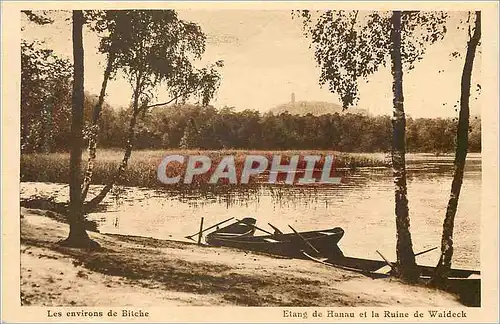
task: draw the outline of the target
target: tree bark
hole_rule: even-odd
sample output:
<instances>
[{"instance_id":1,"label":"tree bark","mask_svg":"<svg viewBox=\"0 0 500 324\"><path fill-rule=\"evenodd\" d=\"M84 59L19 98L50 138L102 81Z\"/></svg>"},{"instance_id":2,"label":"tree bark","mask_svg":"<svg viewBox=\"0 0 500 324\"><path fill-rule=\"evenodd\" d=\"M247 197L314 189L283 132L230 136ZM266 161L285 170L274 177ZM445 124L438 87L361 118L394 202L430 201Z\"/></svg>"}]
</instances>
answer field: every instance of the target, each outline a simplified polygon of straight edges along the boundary
<instances>
[{"instance_id":1,"label":"tree bark","mask_svg":"<svg viewBox=\"0 0 500 324\"><path fill-rule=\"evenodd\" d=\"M61 242L62 245L88 248L95 247L97 243L90 240L84 226L84 220L83 205L81 199L81 169L83 142L83 136L82 132L84 117L84 60L83 37L83 29L84 19L82 10L74 10L72 14L72 30L73 52L74 64L73 77L72 104L71 140L70 163L70 199L68 219L70 227L70 232L68 238Z\"/></svg>"},{"instance_id":2,"label":"tree bark","mask_svg":"<svg viewBox=\"0 0 500 324\"><path fill-rule=\"evenodd\" d=\"M107 67L106 67L98 101L94 108L93 113L91 129L91 133L89 138L88 155L87 166L83 181L81 199L83 203L86 198L90 185L92 177L96 155L97 142L99 130L99 122L100 116L106 93L107 84L111 74L113 67L114 57L115 57L113 53L108 54Z\"/></svg>"},{"instance_id":3,"label":"tree bark","mask_svg":"<svg viewBox=\"0 0 500 324\"><path fill-rule=\"evenodd\" d=\"M397 259L397 275L402 278L409 281L415 281L419 276L412 245L410 230L410 221L408 205L405 163L405 119L403 89L403 77L401 55L401 11L393 11L391 19L391 40L392 44L391 55L391 70L393 78L393 116L392 120L393 128L392 151L391 155L393 168L393 174L395 186L395 208L397 239L396 249Z\"/></svg>"},{"instance_id":4,"label":"tree bark","mask_svg":"<svg viewBox=\"0 0 500 324\"><path fill-rule=\"evenodd\" d=\"M461 79L461 90L460 107L457 134L456 150L454 164L454 175L451 188L450 196L443 225L443 229L441 245L441 255L438 263L436 267L436 272L433 280L435 285L442 285L446 283L447 276L450 270L453 253L453 238L454 222L457 210L459 197L461 189L468 147L469 118L470 112L469 105L470 91L473 66L476 50L480 40L481 34L481 12L477 10L473 36L469 40L467 46L467 51Z\"/></svg>"},{"instance_id":5,"label":"tree bark","mask_svg":"<svg viewBox=\"0 0 500 324\"><path fill-rule=\"evenodd\" d=\"M134 92L133 113L129 125L128 129L128 133L125 151L124 156L116 172L110 180L100 192L91 200L85 205L86 213L96 208L102 201L113 187L117 180L121 177L124 172L126 168L133 149L133 143L135 135L135 127L137 122L137 118L142 109L139 109L140 83L140 75L137 81L136 88Z\"/></svg>"}]
</instances>

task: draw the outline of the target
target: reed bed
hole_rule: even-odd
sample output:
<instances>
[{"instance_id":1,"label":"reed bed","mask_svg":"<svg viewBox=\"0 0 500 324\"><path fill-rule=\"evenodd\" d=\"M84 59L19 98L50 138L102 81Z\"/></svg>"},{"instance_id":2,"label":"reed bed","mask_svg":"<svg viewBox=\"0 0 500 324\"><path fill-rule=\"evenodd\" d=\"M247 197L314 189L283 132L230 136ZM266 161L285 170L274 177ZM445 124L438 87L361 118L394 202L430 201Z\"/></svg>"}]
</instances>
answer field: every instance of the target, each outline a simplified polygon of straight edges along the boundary
<instances>
[{"instance_id":1,"label":"reed bed","mask_svg":"<svg viewBox=\"0 0 500 324\"><path fill-rule=\"evenodd\" d=\"M157 168L163 158L168 155L181 155L186 157L184 165L174 162L169 164L166 173L170 176L181 175L182 182L188 156L195 155L204 155L210 157L212 164L210 170L205 174L197 176L193 179L193 186L206 184L219 163L224 156L234 156L237 178L240 179L247 155L261 155L266 156L269 162L268 171L274 155L281 155L281 163L286 164L292 155L299 155L298 173L303 172L307 164L302 157L306 155L318 155L323 158L315 164L315 172L320 172L325 161L324 157L329 154L334 156L333 170L347 169L352 170L362 167L386 167L390 164L385 153L351 153L327 151L262 151L228 150L209 151L201 150L139 150L133 152L124 175L116 183L120 185L153 188L162 186L157 177ZM20 161L21 173L21 181L68 183L69 179L69 153L61 153L37 154L23 154ZM106 184L115 174L119 163L123 158L123 151L107 149L98 150L92 182L94 184ZM82 173L86 166L87 154L83 154ZM252 177L249 182L258 181L256 177Z\"/></svg>"}]
</instances>

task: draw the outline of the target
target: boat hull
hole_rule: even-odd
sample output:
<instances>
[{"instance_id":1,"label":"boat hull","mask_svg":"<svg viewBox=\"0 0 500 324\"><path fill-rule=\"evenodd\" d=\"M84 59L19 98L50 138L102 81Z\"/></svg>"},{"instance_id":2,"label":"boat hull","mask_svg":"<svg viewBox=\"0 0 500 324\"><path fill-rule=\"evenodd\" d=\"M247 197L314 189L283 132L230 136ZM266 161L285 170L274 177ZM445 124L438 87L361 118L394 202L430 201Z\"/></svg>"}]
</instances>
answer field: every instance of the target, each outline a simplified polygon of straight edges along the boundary
<instances>
[{"instance_id":1,"label":"boat hull","mask_svg":"<svg viewBox=\"0 0 500 324\"><path fill-rule=\"evenodd\" d=\"M481 307L481 286L480 271L476 270L456 269L450 269L449 276L446 285L443 289L459 296L460 300L464 305L472 307ZM390 270L386 271L388 267L385 261L356 258L351 257L329 258L320 258L304 253L304 256L313 261L329 266L359 273L374 278L386 278L391 276ZM431 279L435 271L435 267L417 265L420 272L420 278L427 281Z\"/></svg>"},{"instance_id":2,"label":"boat hull","mask_svg":"<svg viewBox=\"0 0 500 324\"><path fill-rule=\"evenodd\" d=\"M339 258L331 258L325 261L334 265L341 266L346 268L359 269L368 272L372 273L378 270L388 266L386 262L381 260L375 260L358 258L350 257L343 257ZM460 269L450 269L448 276L449 278L464 279L468 278L473 275L480 275L480 271L476 270ZM418 265L419 272L421 278L432 278L435 272L435 267L430 266Z\"/></svg>"},{"instance_id":3,"label":"boat hull","mask_svg":"<svg viewBox=\"0 0 500 324\"><path fill-rule=\"evenodd\" d=\"M207 235L206 240L209 245L216 246L222 246L265 253L282 256L297 258L305 258L301 251L312 249L302 240L304 239L322 254L334 258L342 257L342 253L337 245L340 240L344 234L343 228L337 227L327 230L304 232L300 233L303 239L294 233L280 234L260 236L241 236L227 235L218 233L214 233Z\"/></svg>"}]
</instances>

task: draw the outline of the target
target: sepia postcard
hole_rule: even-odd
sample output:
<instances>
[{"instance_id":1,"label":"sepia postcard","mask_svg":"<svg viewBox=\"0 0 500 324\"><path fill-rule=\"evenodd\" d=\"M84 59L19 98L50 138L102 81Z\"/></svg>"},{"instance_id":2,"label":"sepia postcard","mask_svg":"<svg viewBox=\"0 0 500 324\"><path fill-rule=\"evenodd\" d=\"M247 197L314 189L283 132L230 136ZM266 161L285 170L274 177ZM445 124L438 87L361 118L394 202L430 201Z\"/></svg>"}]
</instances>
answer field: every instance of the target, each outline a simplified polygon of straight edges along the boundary
<instances>
[{"instance_id":1,"label":"sepia postcard","mask_svg":"<svg viewBox=\"0 0 500 324\"><path fill-rule=\"evenodd\" d=\"M426 322L498 323L498 88L498 2L379 2L252 2L24 2L2 1L2 322L166 322L179 323Z\"/></svg>"}]
</instances>

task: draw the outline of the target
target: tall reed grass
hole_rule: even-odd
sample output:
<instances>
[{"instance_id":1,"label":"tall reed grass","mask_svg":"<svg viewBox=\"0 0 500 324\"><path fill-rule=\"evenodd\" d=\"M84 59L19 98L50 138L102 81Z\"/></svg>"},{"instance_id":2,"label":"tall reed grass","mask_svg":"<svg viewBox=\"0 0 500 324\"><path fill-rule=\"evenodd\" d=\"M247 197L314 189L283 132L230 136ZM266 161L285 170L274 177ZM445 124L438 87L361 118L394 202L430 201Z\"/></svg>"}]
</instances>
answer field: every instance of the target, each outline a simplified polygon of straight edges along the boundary
<instances>
[{"instance_id":1,"label":"tall reed grass","mask_svg":"<svg viewBox=\"0 0 500 324\"><path fill-rule=\"evenodd\" d=\"M133 152L124 175L117 181L119 185L154 188L163 186L157 179L157 168L163 158L167 155L182 155L186 157L184 165L173 163L168 164L167 174L171 176L184 173L188 155L205 155L210 157L212 162L212 168L204 175L194 177L194 185L206 183L222 158L228 155L234 156L237 174L239 179L247 155L265 155L270 163L275 155L281 155L282 164L286 164L292 155L319 155L323 158L316 163L315 170L323 169L324 157L328 155L334 155L334 169L348 169L352 170L361 167L384 167L390 165L384 153L348 153L328 151L261 151L227 150L210 151L198 150L139 150ZM20 161L21 175L21 181L68 183L69 179L69 153L54 153L50 154L23 154ZM123 157L123 151L104 149L98 151L92 182L94 184L105 184L112 178L116 171L119 163ZM303 170L306 162L300 157L298 168ZM82 170L86 165L87 155L83 156Z\"/></svg>"}]
</instances>

